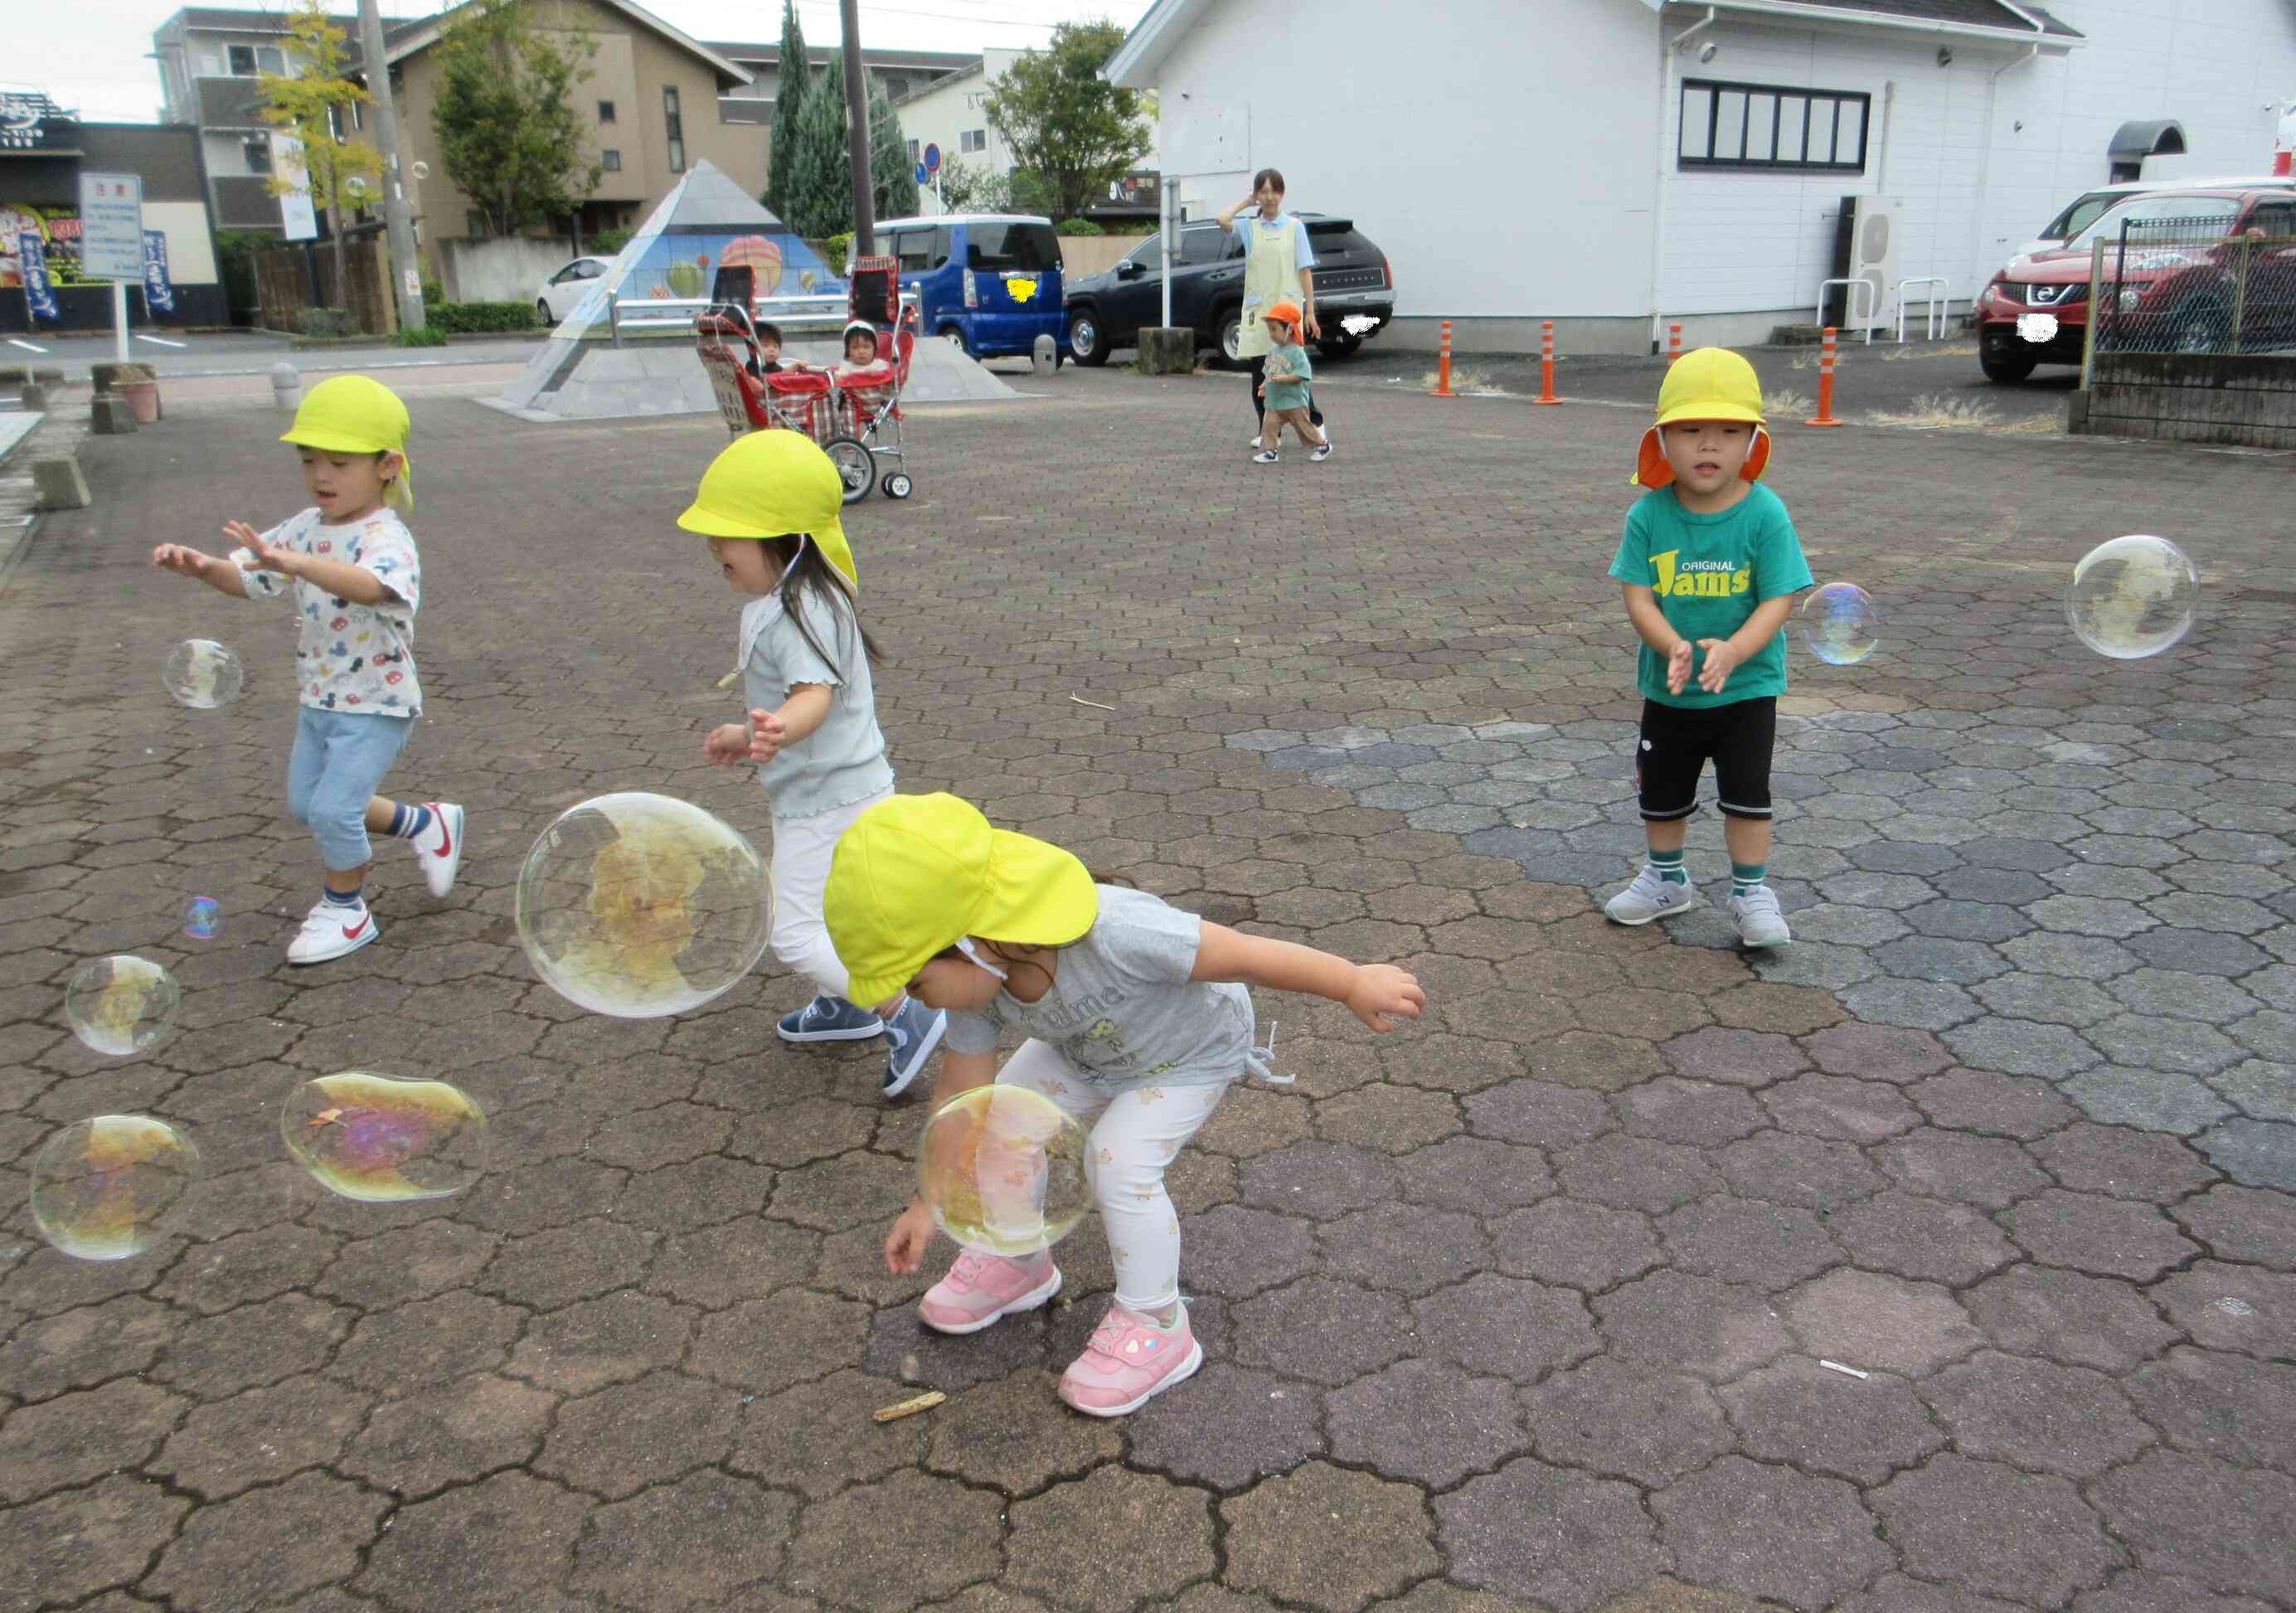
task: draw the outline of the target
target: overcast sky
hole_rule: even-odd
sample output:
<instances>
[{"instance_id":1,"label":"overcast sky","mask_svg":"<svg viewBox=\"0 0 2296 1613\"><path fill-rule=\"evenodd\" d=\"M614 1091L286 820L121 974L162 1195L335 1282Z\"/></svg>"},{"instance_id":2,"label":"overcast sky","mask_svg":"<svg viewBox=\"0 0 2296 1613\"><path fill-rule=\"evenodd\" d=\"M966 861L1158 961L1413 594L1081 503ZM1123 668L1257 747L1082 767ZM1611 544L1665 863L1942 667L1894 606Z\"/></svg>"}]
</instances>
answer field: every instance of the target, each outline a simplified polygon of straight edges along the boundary
<instances>
[{"instance_id":1,"label":"overcast sky","mask_svg":"<svg viewBox=\"0 0 2296 1613\"><path fill-rule=\"evenodd\" d=\"M152 32L179 8L175 0L70 0L38 6L19 0L17 21L11 27L0 88L40 90L93 120L154 120L160 98L155 63L148 59ZM882 4L865 0L860 8L864 45L963 52L1041 45L1055 21L1106 16L1128 29L1149 8L1149 0L890 0ZM652 0L646 9L694 37L732 40L775 40L780 36L781 0ZM838 0L800 0L799 14L810 46L840 43ZM439 9L439 0L379 0L385 19L422 16ZM353 0L335 0L329 9L349 12Z\"/></svg>"}]
</instances>

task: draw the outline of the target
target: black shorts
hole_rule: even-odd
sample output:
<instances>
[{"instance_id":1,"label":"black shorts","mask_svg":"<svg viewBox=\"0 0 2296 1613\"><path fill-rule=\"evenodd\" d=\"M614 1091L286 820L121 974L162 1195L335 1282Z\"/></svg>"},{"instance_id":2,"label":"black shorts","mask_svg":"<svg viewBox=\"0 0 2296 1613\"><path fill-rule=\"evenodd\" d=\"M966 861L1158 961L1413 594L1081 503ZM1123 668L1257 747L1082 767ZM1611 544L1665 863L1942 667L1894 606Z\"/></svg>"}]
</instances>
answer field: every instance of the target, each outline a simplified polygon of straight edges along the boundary
<instances>
[{"instance_id":1,"label":"black shorts","mask_svg":"<svg viewBox=\"0 0 2296 1613\"><path fill-rule=\"evenodd\" d=\"M1764 820L1772 818L1770 779L1777 701L1772 696L1734 702L1716 707L1681 708L1645 699L1636 758L1640 813L1646 822L1686 819L1695 812L1698 781L1707 761L1714 763L1720 811L1727 816Z\"/></svg>"}]
</instances>

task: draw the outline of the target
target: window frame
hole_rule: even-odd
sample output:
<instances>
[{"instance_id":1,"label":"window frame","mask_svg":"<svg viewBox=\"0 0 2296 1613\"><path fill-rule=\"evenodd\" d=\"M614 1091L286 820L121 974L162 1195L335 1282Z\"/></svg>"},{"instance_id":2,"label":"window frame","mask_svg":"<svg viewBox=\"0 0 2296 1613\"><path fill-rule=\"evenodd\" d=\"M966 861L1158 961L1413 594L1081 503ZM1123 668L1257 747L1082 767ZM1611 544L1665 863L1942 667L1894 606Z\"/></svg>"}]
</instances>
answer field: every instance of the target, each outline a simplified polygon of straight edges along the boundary
<instances>
[{"instance_id":1,"label":"window frame","mask_svg":"<svg viewBox=\"0 0 2296 1613\"><path fill-rule=\"evenodd\" d=\"M669 171L681 174L686 170L686 153L683 133L682 108L677 86L666 84L663 87L663 103Z\"/></svg>"},{"instance_id":2,"label":"window frame","mask_svg":"<svg viewBox=\"0 0 2296 1613\"><path fill-rule=\"evenodd\" d=\"M622 171L621 153L619 148L601 148L601 165L603 172L619 173Z\"/></svg>"},{"instance_id":3,"label":"window frame","mask_svg":"<svg viewBox=\"0 0 2296 1613\"><path fill-rule=\"evenodd\" d=\"M1863 175L1867 169L1872 142L1872 95L1869 92L1823 89L1757 82L1685 78L1677 92L1677 171ZM1790 103L1800 103L1800 156L1788 160L1775 151L1779 135L1790 122ZM1846 110L1854 106L1859 115L1855 161L1833 160L1841 144L1839 124ZM1691 100L1695 94L1705 96L1704 155L1692 157L1686 137L1692 127ZM1755 148L1756 132L1749 127L1749 113L1759 101L1769 114L1769 157L1748 155ZM1809 152L1810 136L1821 114L1832 134L1826 160L1815 160ZM1734 132L1737 155L1715 155L1716 140ZM1734 111L1736 130L1725 130L1723 122Z\"/></svg>"},{"instance_id":4,"label":"window frame","mask_svg":"<svg viewBox=\"0 0 2296 1613\"><path fill-rule=\"evenodd\" d=\"M275 161L270 135L265 131L243 136L241 142L243 161L249 174L271 176L275 171Z\"/></svg>"},{"instance_id":5,"label":"window frame","mask_svg":"<svg viewBox=\"0 0 2296 1613\"><path fill-rule=\"evenodd\" d=\"M599 99L596 103L597 111L597 120L602 126L616 124L618 120L616 103L610 99Z\"/></svg>"},{"instance_id":6,"label":"window frame","mask_svg":"<svg viewBox=\"0 0 2296 1613\"><path fill-rule=\"evenodd\" d=\"M964 129L959 131L959 155L978 154L986 152L988 130L984 128L978 129Z\"/></svg>"}]
</instances>

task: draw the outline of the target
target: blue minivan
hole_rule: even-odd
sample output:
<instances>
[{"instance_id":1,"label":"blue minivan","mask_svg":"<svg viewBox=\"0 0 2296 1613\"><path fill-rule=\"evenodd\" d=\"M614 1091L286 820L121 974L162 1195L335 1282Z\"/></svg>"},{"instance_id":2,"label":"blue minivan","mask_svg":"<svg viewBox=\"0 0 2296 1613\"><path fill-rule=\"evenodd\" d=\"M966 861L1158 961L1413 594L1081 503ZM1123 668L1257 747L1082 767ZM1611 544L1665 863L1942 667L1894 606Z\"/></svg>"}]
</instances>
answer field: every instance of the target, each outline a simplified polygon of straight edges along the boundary
<instances>
[{"instance_id":1,"label":"blue minivan","mask_svg":"<svg viewBox=\"0 0 2296 1613\"><path fill-rule=\"evenodd\" d=\"M1049 218L1023 215L956 214L890 220L875 226L878 251L897 258L902 290L919 302L922 333L953 342L975 358L1031 353L1039 334L1053 337L1060 362L1070 357L1060 243Z\"/></svg>"}]
</instances>

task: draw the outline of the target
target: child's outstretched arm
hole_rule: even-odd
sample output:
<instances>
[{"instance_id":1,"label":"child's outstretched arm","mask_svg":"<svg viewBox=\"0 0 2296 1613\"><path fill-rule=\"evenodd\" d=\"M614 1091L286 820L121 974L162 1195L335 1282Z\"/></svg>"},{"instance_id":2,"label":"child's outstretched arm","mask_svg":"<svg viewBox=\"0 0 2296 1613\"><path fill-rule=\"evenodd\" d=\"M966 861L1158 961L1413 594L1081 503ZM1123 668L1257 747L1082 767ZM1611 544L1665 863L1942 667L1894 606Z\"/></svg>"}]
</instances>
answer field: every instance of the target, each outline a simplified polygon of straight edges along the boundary
<instances>
[{"instance_id":1,"label":"child's outstretched arm","mask_svg":"<svg viewBox=\"0 0 2296 1613\"><path fill-rule=\"evenodd\" d=\"M804 741L829 717L834 696L833 687L824 684L802 684L795 686L781 706L770 712L757 708L750 711L747 754L751 761L761 765L771 761L783 746Z\"/></svg>"},{"instance_id":2,"label":"child's outstretched arm","mask_svg":"<svg viewBox=\"0 0 2296 1613\"><path fill-rule=\"evenodd\" d=\"M1209 922L1203 923L1192 980L1201 983L1235 983L1321 996L1345 1005L1375 1033L1393 1029L1392 1017L1417 1018L1425 1004L1425 993L1412 974L1389 965L1358 965L1332 954L1289 942L1246 934Z\"/></svg>"},{"instance_id":3,"label":"child's outstretched arm","mask_svg":"<svg viewBox=\"0 0 2296 1613\"><path fill-rule=\"evenodd\" d=\"M1727 639L1703 639L1698 644L1706 655L1698 678L1701 687L1710 693L1721 693L1732 671L1761 650L1781 631L1795 601L1792 595L1781 595L1760 604L1740 630Z\"/></svg>"},{"instance_id":4,"label":"child's outstretched arm","mask_svg":"<svg viewBox=\"0 0 2296 1613\"><path fill-rule=\"evenodd\" d=\"M1627 583L1623 587L1628 618L1645 644L1668 662L1667 680L1669 692L1679 695L1689 681L1694 651L1691 641L1675 630L1658 605L1655 590L1649 586Z\"/></svg>"},{"instance_id":5,"label":"child's outstretched arm","mask_svg":"<svg viewBox=\"0 0 2296 1613\"><path fill-rule=\"evenodd\" d=\"M295 551L285 547L266 544L264 536L244 523L234 521L225 523L224 535L249 551L251 563L242 563L246 569L273 571L304 580L329 594L359 605L372 605L399 597L376 574L365 568Z\"/></svg>"},{"instance_id":6,"label":"child's outstretched arm","mask_svg":"<svg viewBox=\"0 0 2296 1613\"><path fill-rule=\"evenodd\" d=\"M227 560L184 545L162 544L154 548L152 558L154 566L205 582L217 590L241 598L248 597L241 569Z\"/></svg>"},{"instance_id":7,"label":"child's outstretched arm","mask_svg":"<svg viewBox=\"0 0 2296 1613\"><path fill-rule=\"evenodd\" d=\"M919 1193L899 1216L882 1247L889 1271L905 1275L917 1270L936 1229L930 1207ZM980 1053L944 1053L927 1113L934 1113L959 1094L994 1081L997 1059L994 1051ZM943 1136L940 1146L963 1148L965 1139Z\"/></svg>"}]
</instances>

